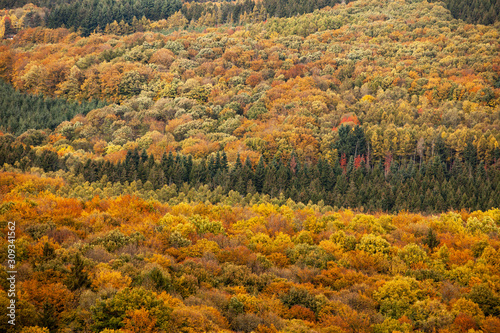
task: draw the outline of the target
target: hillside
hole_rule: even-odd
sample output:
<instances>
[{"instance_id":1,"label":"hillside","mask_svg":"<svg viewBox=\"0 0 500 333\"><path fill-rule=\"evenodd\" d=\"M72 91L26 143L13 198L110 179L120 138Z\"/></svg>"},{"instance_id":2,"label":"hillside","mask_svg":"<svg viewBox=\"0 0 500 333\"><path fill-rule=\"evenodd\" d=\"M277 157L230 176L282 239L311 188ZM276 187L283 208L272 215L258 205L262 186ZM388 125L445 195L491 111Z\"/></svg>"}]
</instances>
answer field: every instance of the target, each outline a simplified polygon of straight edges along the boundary
<instances>
[{"instance_id":1,"label":"hillside","mask_svg":"<svg viewBox=\"0 0 500 333\"><path fill-rule=\"evenodd\" d=\"M196 187L206 183L212 190L221 186L225 194L234 189L244 196L257 192L276 197L282 193L296 201L317 203L321 200L332 207L362 207L369 210L430 212L451 209L486 209L498 206L499 194L499 58L498 29L494 26L472 26L453 19L441 5L426 2L377 4L368 2L355 2L292 18L278 18L245 26L182 30L165 35L154 31L124 35L100 34L82 37L65 29L28 28L4 45L1 60L2 76L21 91L79 101L98 100L114 104L62 123L55 130L37 134L41 139L39 148L57 153L60 157L59 167L77 173L90 163L100 170L99 174L84 172L85 179L91 182L99 181L103 175L116 181L152 181L156 189L169 185ZM124 171L127 152L133 150L154 162L143 172ZM170 170L162 160L170 153L188 162L179 162ZM221 167L215 162L224 155L227 164ZM36 161L26 161L25 167L41 165ZM39 128L54 126L41 119ZM15 140L21 143L32 134L26 134ZM173 179L171 173L185 175Z\"/></svg>"},{"instance_id":2,"label":"hillside","mask_svg":"<svg viewBox=\"0 0 500 333\"><path fill-rule=\"evenodd\" d=\"M500 16L500 2L491 0L477 0L473 1L455 0L446 0L447 7L455 18L459 18L469 23L486 24L493 24L499 20Z\"/></svg>"},{"instance_id":3,"label":"hillside","mask_svg":"<svg viewBox=\"0 0 500 333\"><path fill-rule=\"evenodd\" d=\"M19 289L17 323L26 332L61 332L67 330L97 332L356 332L472 332L496 332L500 324L498 278L500 210L448 213L430 217L409 213L368 215L347 210L333 212L325 207L292 203L280 204L267 201L239 205L229 196L219 205L175 203L162 204L154 200L143 200L117 189L120 196L115 199L104 199L98 196L86 201L63 197L68 190L61 178L41 177L7 172L0 175L2 201L0 216L5 221L18 221L17 245ZM7 306L6 272L1 270L0 305ZM0 327L6 333L10 329L3 320ZM2 249L8 246L2 236Z\"/></svg>"},{"instance_id":4,"label":"hillside","mask_svg":"<svg viewBox=\"0 0 500 333\"><path fill-rule=\"evenodd\" d=\"M0 297L0 306L5 307L12 301L10 274L16 274L16 327L0 320L0 331L30 333L97 332L113 333L146 332L345 333L436 332L498 333L500 325L500 35L496 2L463 2L294 0L231 1L42 0L32 4L0 0L0 66Z\"/></svg>"}]
</instances>

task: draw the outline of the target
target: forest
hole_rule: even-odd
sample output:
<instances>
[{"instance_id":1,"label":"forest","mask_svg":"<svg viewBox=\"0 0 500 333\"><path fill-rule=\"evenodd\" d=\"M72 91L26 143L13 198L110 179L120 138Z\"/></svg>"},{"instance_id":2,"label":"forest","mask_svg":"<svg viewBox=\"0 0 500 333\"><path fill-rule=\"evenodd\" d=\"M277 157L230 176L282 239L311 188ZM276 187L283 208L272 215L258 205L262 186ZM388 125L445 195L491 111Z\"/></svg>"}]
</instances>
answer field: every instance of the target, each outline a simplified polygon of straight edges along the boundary
<instances>
[{"instance_id":1,"label":"forest","mask_svg":"<svg viewBox=\"0 0 500 333\"><path fill-rule=\"evenodd\" d=\"M499 3L494 1L338 0L306 1L56 0L0 1L0 119L0 307L8 307L8 221L16 221L17 326L0 319L0 331L28 333L96 332L115 333L143 332L368 333L416 332L435 333L500 333L500 44Z\"/></svg>"},{"instance_id":2,"label":"forest","mask_svg":"<svg viewBox=\"0 0 500 333\"><path fill-rule=\"evenodd\" d=\"M164 203L154 199L143 200L133 193L109 197L97 195L85 200L66 196L69 184L56 174L6 172L0 174L2 201L0 213L2 221L18 221L22 223L17 235L19 305L18 324L23 332L357 332L498 332L500 324L499 264L500 260L499 241L500 210L452 212L429 216L405 212L369 215L347 209L334 211L326 206L297 203L290 199L282 203L263 197L252 203L238 204L229 196L216 205L201 202L190 204L185 201ZM0 305L6 307L7 273L2 269L0 283ZM2 331L8 332L9 327L4 320L0 324ZM5 249L8 243L2 237L1 248ZM5 260L7 251L3 250L1 261Z\"/></svg>"},{"instance_id":3,"label":"forest","mask_svg":"<svg viewBox=\"0 0 500 333\"><path fill-rule=\"evenodd\" d=\"M10 85L6 84L4 81L0 81L0 114L3 129L15 135L19 135L34 129L54 129L62 122L71 120L77 115L84 115L94 109L104 106L106 103L97 100L69 103L65 99L57 98L44 97L43 94L38 95L24 94L17 91Z\"/></svg>"},{"instance_id":4,"label":"forest","mask_svg":"<svg viewBox=\"0 0 500 333\"><path fill-rule=\"evenodd\" d=\"M224 24L263 22L272 17L291 17L308 13L327 7L333 7L337 4L350 2L352 0L318 0L314 1L298 0L264 0L260 1L244 0L236 1L218 0L214 1L194 0L170 0L166 1L150 0L128 0L124 1L110 0L102 1L88 0L0 0L0 9L15 10L14 17L19 18L19 9L28 7L29 26L47 26L51 28L67 27L77 29L85 35L101 31L108 25L115 22L129 25L134 32L143 31L144 27L136 22L142 19L155 21L167 19L179 10L188 22L197 22L201 17L204 26L218 26ZM430 2L441 3L449 10L453 17L469 23L490 25L496 23L500 14L500 2L493 0L476 0L472 1L462 0L430 0ZM408 2L419 2L422 0L408 0Z\"/></svg>"},{"instance_id":5,"label":"forest","mask_svg":"<svg viewBox=\"0 0 500 333\"><path fill-rule=\"evenodd\" d=\"M444 8L427 2L379 7L380 14L374 14L373 7L360 2L290 18L278 18L244 27L207 28L203 31L139 32L124 35L100 34L84 37L67 29L25 28L5 47L0 60L1 75L20 92L5 97L1 128L18 136L3 138L1 163L18 163L22 170L40 166L44 171L73 172L91 183L98 182L104 176L112 182L150 182L156 190L175 184L178 189L184 184L194 190L206 184L211 191L219 187L224 194L235 191L242 195L267 194L274 198L281 195L299 202L324 203L336 208L361 207L369 212L384 211L439 212L451 209L487 209L498 206L500 195L499 177L500 139L498 29L492 26L473 26L454 20ZM16 109L34 98L33 94L48 96L44 102L38 97L35 125ZM180 12L170 24L188 24Z\"/></svg>"}]
</instances>

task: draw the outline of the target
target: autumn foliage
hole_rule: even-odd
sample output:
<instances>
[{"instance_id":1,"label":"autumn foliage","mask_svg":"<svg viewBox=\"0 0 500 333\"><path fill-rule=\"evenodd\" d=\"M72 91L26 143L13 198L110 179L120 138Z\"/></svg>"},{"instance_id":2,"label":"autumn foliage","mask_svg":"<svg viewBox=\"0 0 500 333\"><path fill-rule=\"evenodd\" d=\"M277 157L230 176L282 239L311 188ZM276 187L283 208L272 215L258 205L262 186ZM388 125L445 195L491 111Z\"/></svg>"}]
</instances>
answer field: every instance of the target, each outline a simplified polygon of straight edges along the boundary
<instances>
[{"instance_id":1,"label":"autumn foliage","mask_svg":"<svg viewBox=\"0 0 500 333\"><path fill-rule=\"evenodd\" d=\"M17 221L17 248L22 308L19 325L35 330L36 326L56 331L75 326L92 331L119 330L126 332L233 331L285 332L300 329L322 330L333 327L339 332L366 331L385 332L389 330L414 331L468 332L473 329L496 333L500 295L494 286L498 273L500 210L444 213L436 216L403 213L366 215L349 210L333 211L317 205L278 204L264 200L251 204L165 204L132 196L109 198L94 197L84 201L62 197L66 185L55 178L4 172L0 174L2 198L0 212L2 220ZM282 221L279 233L275 231L277 219ZM0 296L2 304L8 299L3 291Z\"/></svg>"},{"instance_id":2,"label":"autumn foliage","mask_svg":"<svg viewBox=\"0 0 500 333\"><path fill-rule=\"evenodd\" d=\"M431 1L316 0L210 1L56 0L0 11L0 262L7 263L8 246L6 221L16 221L17 333L102 332L113 333L166 332L346 333L433 332L499 333L500 323L500 46L496 7L493 1ZM6 265L0 269L0 308L9 305ZM491 25L468 24L453 16L483 22ZM12 330L5 320L0 320L0 332Z\"/></svg>"}]
</instances>

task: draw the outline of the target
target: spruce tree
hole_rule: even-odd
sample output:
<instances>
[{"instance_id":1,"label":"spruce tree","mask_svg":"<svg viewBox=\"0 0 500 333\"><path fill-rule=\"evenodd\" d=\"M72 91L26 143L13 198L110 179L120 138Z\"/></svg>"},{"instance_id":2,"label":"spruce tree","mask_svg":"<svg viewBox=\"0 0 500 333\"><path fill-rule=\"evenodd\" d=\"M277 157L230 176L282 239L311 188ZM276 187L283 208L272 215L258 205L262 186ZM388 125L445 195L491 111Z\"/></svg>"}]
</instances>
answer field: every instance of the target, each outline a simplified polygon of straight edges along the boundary
<instances>
[{"instance_id":1,"label":"spruce tree","mask_svg":"<svg viewBox=\"0 0 500 333\"><path fill-rule=\"evenodd\" d=\"M71 270L67 277L65 281L66 286L72 291L82 288L86 288L90 287L90 280L88 274L85 270L85 264L79 252L74 257L72 264Z\"/></svg>"},{"instance_id":2,"label":"spruce tree","mask_svg":"<svg viewBox=\"0 0 500 333\"><path fill-rule=\"evenodd\" d=\"M265 180L266 174L266 168L264 164L263 157L261 157L257 165L254 178L254 183L256 190L260 193L262 193L263 185Z\"/></svg>"}]
</instances>

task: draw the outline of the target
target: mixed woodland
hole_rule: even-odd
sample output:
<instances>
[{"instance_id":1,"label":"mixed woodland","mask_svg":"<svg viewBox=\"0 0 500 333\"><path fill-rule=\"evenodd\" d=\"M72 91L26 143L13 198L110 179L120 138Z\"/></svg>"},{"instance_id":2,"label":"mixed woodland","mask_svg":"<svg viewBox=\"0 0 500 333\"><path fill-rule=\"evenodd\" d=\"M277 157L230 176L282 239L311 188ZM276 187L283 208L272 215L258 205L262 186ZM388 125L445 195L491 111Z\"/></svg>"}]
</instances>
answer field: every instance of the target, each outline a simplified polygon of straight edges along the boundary
<instances>
[{"instance_id":1,"label":"mixed woodland","mask_svg":"<svg viewBox=\"0 0 500 333\"><path fill-rule=\"evenodd\" d=\"M31 2L0 0L0 99L0 263L8 260L7 221L17 221L18 323L15 328L1 321L0 332L254 332L258 333L409 332L500 332L500 30L498 1L348 1L326 0L319 1L43 0ZM7 269L0 269L0 307L7 307Z\"/></svg>"}]
</instances>

